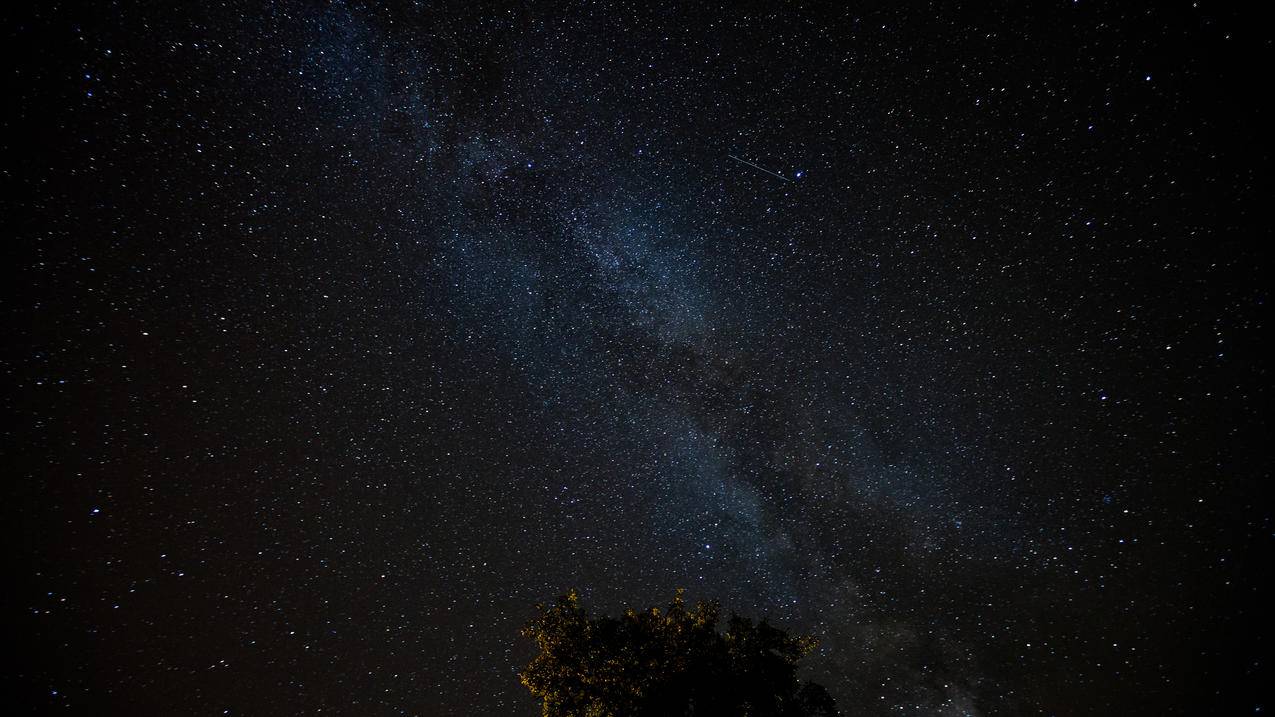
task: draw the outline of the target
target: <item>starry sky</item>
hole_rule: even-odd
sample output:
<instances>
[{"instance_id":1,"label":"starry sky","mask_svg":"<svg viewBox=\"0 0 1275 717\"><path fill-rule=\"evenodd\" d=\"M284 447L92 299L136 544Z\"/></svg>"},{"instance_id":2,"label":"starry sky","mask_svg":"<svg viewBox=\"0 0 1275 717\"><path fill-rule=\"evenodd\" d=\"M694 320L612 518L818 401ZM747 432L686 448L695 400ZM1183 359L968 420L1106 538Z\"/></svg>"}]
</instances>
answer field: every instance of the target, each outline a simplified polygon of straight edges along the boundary
<instances>
[{"instance_id":1,"label":"starry sky","mask_svg":"<svg viewBox=\"0 0 1275 717\"><path fill-rule=\"evenodd\" d=\"M735 4L425 2L383 5L282 0L273 2L43 4L3 11L11 87L4 116L7 250L4 448L12 633L21 652L12 694L32 713L163 715L534 715L538 710L515 677L532 653L516 633L538 603L574 587L599 611L667 602L674 589L821 639L801 675L825 684L848 715L1251 714L1269 706L1271 507L1265 498L1268 380L1261 344L1268 292L1260 237L1269 237L1269 32L1224 3Z\"/></svg>"}]
</instances>

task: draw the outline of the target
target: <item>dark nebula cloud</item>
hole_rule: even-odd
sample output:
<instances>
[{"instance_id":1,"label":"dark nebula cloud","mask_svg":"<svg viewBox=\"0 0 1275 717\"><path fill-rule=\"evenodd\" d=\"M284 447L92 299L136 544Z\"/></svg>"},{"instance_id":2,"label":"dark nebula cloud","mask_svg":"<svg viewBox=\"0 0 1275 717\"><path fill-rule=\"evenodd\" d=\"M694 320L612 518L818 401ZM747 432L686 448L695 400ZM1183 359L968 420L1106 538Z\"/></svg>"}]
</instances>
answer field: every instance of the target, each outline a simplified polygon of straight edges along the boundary
<instances>
[{"instance_id":1,"label":"dark nebula cloud","mask_svg":"<svg viewBox=\"0 0 1275 717\"><path fill-rule=\"evenodd\" d=\"M283 3L38 5L6 14L6 43L17 52L5 132L11 245L5 441L19 700L37 712L101 714L537 714L515 675L531 653L516 635L535 603L574 587L598 610L665 602L676 588L822 640L804 675L828 686L846 714L1251 714L1269 703L1267 609L1271 535L1262 353L1269 115L1258 109L1271 45L1253 19L1214 5L1046 3L1023 7L574 4Z\"/></svg>"}]
</instances>

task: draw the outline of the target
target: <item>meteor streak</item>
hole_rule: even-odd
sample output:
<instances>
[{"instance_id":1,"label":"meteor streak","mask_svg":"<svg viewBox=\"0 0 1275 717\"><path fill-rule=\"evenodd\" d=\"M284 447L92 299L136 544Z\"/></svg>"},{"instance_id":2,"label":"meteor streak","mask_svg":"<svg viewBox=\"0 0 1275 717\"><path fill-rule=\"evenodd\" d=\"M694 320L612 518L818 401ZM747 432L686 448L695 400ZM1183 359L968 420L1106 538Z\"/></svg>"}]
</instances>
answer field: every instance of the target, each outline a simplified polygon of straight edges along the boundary
<instances>
[{"instance_id":1,"label":"meteor streak","mask_svg":"<svg viewBox=\"0 0 1275 717\"><path fill-rule=\"evenodd\" d=\"M732 155L727 154L728 157L734 160L766 173L783 181L791 183L791 180L779 174Z\"/></svg>"}]
</instances>

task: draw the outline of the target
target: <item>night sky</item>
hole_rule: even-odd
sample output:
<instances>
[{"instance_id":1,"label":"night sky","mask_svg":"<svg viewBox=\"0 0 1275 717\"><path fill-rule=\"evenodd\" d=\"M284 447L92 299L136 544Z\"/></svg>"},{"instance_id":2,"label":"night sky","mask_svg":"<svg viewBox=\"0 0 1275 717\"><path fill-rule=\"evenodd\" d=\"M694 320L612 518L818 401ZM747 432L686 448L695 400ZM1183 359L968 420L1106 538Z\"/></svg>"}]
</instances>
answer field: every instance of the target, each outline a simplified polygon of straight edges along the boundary
<instances>
[{"instance_id":1,"label":"night sky","mask_svg":"<svg viewBox=\"0 0 1275 717\"><path fill-rule=\"evenodd\" d=\"M289 2L44 4L3 11L9 85L5 122L4 461L14 712L143 715L535 715L538 707L515 678L533 651L517 634L536 604L574 587L598 611L667 602L675 589L821 640L801 674L827 686L846 715L1252 714L1272 707L1268 590L1272 544L1264 331L1269 230L1270 28L1224 4L1079 2L718 7L693 3L422 3L385 7Z\"/></svg>"}]
</instances>

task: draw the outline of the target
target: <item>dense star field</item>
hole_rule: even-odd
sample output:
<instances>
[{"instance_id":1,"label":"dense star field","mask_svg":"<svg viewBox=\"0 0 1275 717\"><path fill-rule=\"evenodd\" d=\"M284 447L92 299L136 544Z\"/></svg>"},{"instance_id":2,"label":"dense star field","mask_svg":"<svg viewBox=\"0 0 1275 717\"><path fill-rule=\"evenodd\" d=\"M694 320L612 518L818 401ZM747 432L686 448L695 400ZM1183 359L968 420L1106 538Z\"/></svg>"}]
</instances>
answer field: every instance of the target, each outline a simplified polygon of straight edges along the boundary
<instances>
[{"instance_id":1,"label":"dense star field","mask_svg":"<svg viewBox=\"0 0 1275 717\"><path fill-rule=\"evenodd\" d=\"M535 715L539 708L516 680L533 647L517 635L536 604L573 588L597 611L667 602L676 590L820 639L801 676L825 684L846 715L1251 714L1269 708L1271 505L1260 493L1267 476L1266 262L1258 247L1269 238L1269 31L1220 3L836 4L809 7L626 3L315 3L45 3L4 11L11 86L4 122L7 235L4 455L16 712L142 715Z\"/></svg>"}]
</instances>

